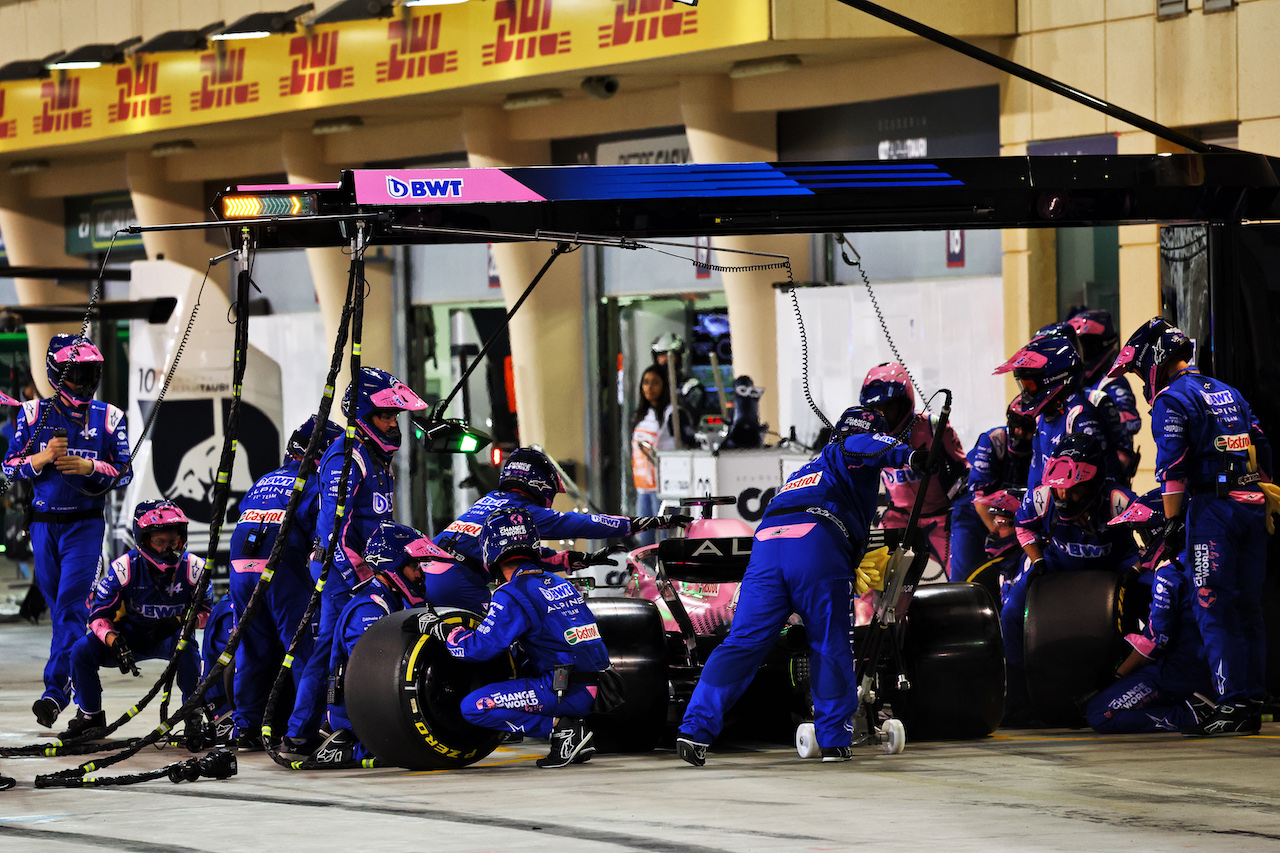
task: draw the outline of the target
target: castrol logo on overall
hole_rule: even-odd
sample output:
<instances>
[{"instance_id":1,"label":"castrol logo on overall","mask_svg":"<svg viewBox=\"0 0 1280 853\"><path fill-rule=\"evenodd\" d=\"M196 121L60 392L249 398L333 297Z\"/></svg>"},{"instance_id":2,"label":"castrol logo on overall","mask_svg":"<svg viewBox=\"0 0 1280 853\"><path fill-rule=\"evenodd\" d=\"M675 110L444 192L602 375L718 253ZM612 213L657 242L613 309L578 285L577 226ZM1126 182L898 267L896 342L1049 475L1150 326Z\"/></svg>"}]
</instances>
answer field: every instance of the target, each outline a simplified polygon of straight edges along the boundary
<instances>
[{"instance_id":1,"label":"castrol logo on overall","mask_svg":"<svg viewBox=\"0 0 1280 853\"><path fill-rule=\"evenodd\" d=\"M469 522L459 520L452 523L446 528L445 532L455 532L474 537L479 537L481 533L481 525Z\"/></svg>"},{"instance_id":2,"label":"castrol logo on overall","mask_svg":"<svg viewBox=\"0 0 1280 853\"><path fill-rule=\"evenodd\" d=\"M597 626L594 622L586 625L577 626L567 629L564 633L564 637L567 643L572 646L579 642L583 642L600 639L600 634Z\"/></svg>"},{"instance_id":3,"label":"castrol logo on overall","mask_svg":"<svg viewBox=\"0 0 1280 853\"><path fill-rule=\"evenodd\" d=\"M1216 450L1230 452L1235 451L1240 452L1247 451L1251 444L1250 436L1247 434L1239 434L1235 435L1221 435L1214 438L1214 446Z\"/></svg>"},{"instance_id":4,"label":"castrol logo on overall","mask_svg":"<svg viewBox=\"0 0 1280 853\"><path fill-rule=\"evenodd\" d=\"M792 490L809 487L817 484L821 481L823 472L819 471L793 480L787 483L779 490L779 494Z\"/></svg>"},{"instance_id":5,"label":"castrol logo on overall","mask_svg":"<svg viewBox=\"0 0 1280 853\"><path fill-rule=\"evenodd\" d=\"M265 510L247 509L240 515L239 522L258 523L279 524L283 521L284 515L284 510Z\"/></svg>"}]
</instances>

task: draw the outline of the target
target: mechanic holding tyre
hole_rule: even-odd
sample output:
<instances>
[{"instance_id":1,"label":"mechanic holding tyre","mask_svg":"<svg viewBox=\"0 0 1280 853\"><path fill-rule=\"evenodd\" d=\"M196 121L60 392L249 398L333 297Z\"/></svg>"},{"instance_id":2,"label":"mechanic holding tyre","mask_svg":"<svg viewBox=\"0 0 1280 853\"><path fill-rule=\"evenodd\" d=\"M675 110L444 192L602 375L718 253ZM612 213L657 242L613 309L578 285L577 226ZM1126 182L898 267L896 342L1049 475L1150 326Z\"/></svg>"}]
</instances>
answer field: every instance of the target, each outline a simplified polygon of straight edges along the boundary
<instances>
[{"instance_id":1,"label":"mechanic holding tyre","mask_svg":"<svg viewBox=\"0 0 1280 853\"><path fill-rule=\"evenodd\" d=\"M1144 396L1152 408L1151 431L1156 444L1156 478L1162 488L1166 546L1180 557L1195 597L1194 613L1205 645L1217 695L1216 709L1184 733L1195 736L1248 734L1260 730L1265 678L1265 631L1261 593L1266 570L1265 495L1260 483L1272 479L1271 447L1241 392L1219 380L1203 375L1191 363L1195 345L1181 330L1157 316L1132 333L1110 373L1136 372L1144 383Z\"/></svg>"},{"instance_id":2,"label":"mechanic holding tyre","mask_svg":"<svg viewBox=\"0 0 1280 853\"><path fill-rule=\"evenodd\" d=\"M338 617L329 667L330 675L326 721L331 733L312 755L311 762L319 767L346 767L374 758L355 737L347 714L344 693L345 669L355 645L372 625L385 616L408 608L421 607L428 602L423 562L448 558L426 535L406 525L384 522L371 535L364 549L363 561L372 571L371 576L354 590L352 598Z\"/></svg>"},{"instance_id":3,"label":"mechanic holding tyre","mask_svg":"<svg viewBox=\"0 0 1280 853\"><path fill-rule=\"evenodd\" d=\"M1135 498L1133 493L1105 476L1106 459L1099 437L1083 433L1070 433L1060 440L1045 466L1040 485L1028 492L1016 516L1017 536L1026 556L1022 570L1007 589L1001 608L1001 626L1004 639L1007 674L1006 720L1017 721L1029 707L1025 669L1024 634L1028 588L1035 578L1046 572L1100 570L1124 572L1134 568L1139 552L1130 530L1110 525L1111 520L1121 514Z\"/></svg>"},{"instance_id":4,"label":"mechanic holding tyre","mask_svg":"<svg viewBox=\"0 0 1280 853\"><path fill-rule=\"evenodd\" d=\"M378 368L363 367L359 376L352 379L343 396L342 410L354 428L355 443L343 511L338 506L346 441L335 441L320 459L317 478L320 494L316 528L317 546L310 565L313 582L318 582L325 550L334 536L332 567L322 591L318 629L312 652L299 680L290 730L297 733L284 739L285 750L295 754L309 754L319 740L320 719L324 711L329 674L328 667L339 615L352 598L354 586L371 578L373 571L361 557L367 541L382 522L393 521L394 474L390 463L403 438L396 419L401 412L426 410L427 404L396 377Z\"/></svg>"},{"instance_id":5,"label":"mechanic holding tyre","mask_svg":"<svg viewBox=\"0 0 1280 853\"><path fill-rule=\"evenodd\" d=\"M705 765L707 748L721 732L725 714L746 689L790 614L800 613L811 649L811 685L815 714L815 734L824 762L845 761L852 757L853 717L859 703L853 646L855 584L854 569L861 557L876 508L881 468L908 468L920 474L927 468L928 451L914 450L887 434L889 427L882 413L859 405L846 410L834 426L831 442L812 460L792 475L772 500L756 532L729 636L711 653L688 704L676 741L678 757L695 766Z\"/></svg>"},{"instance_id":6,"label":"mechanic holding tyre","mask_svg":"<svg viewBox=\"0 0 1280 853\"><path fill-rule=\"evenodd\" d=\"M42 727L51 727L70 700L70 650L83 634L88 613L86 602L92 590L101 555L105 530L104 509L107 492L128 485L133 475L128 468L130 452L125 414L115 406L92 399L102 376L103 356L87 337L61 333L49 341L45 370L57 396L27 401L16 418L16 430L3 466L5 478L31 480L33 488L31 535L36 583L50 609L53 627L49 658L43 673L44 692L31 709Z\"/></svg>"},{"instance_id":7,"label":"mechanic holding tyre","mask_svg":"<svg viewBox=\"0 0 1280 853\"><path fill-rule=\"evenodd\" d=\"M473 630L448 626L429 613L420 620L420 629L435 636L455 659L485 661L506 653L518 641L533 675L488 685L467 695L460 704L463 717L472 724L497 731L524 734L551 739L551 752L536 763L541 768L558 768L587 761L594 753L593 734L582 719L591 712L607 712L621 702L621 678L610 667L609 655L593 617L580 593L569 581L545 570L538 561L542 557L541 534L531 513L519 506L504 506L485 516L480 534L485 563L499 585L483 622Z\"/></svg>"},{"instance_id":8,"label":"mechanic holding tyre","mask_svg":"<svg viewBox=\"0 0 1280 853\"><path fill-rule=\"evenodd\" d=\"M299 467L317 423L314 415L296 429L290 437L282 467L261 477L239 501L240 515L230 540L230 597L239 621L252 597L275 544L291 496L300 478L305 481L285 545L274 575L253 621L244 628L236 654L234 680L235 708L233 712L235 746L248 752L264 748L261 733L266 702L284 650L288 649L308 605L313 582L309 570L310 554L316 531L320 489L314 468L305 472ZM312 652L314 622L311 631L304 632L295 650L291 672L295 691ZM320 447L327 450L343 433L335 423L325 421ZM295 719L284 734L295 739L303 736L303 721Z\"/></svg>"}]
</instances>

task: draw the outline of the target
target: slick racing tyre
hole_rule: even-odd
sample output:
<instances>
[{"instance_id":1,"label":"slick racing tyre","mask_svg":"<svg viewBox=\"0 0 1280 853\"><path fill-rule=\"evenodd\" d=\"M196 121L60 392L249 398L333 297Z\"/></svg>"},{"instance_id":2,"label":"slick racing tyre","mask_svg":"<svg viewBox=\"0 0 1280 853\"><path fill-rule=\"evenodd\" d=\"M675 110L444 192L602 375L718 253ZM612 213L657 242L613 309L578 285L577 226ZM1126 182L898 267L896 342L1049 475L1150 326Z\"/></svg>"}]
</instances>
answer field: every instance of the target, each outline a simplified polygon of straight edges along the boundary
<instances>
[{"instance_id":1,"label":"slick racing tyre","mask_svg":"<svg viewBox=\"0 0 1280 853\"><path fill-rule=\"evenodd\" d=\"M947 583L918 586L909 605L901 638L903 662L910 689L899 690L893 676L882 681L886 701L891 705L894 718L901 720L911 740L985 737L996 730L1004 713L1005 673L999 614L986 589L974 583Z\"/></svg>"},{"instance_id":2,"label":"slick racing tyre","mask_svg":"<svg viewBox=\"0 0 1280 853\"><path fill-rule=\"evenodd\" d=\"M640 599L607 597L590 599L588 603L609 653L612 666L623 678L626 694L624 703L608 714L592 714L587 722L594 733L596 746L601 752L642 752L654 749L662 737L666 725L669 691L665 633L660 613L654 603Z\"/></svg>"},{"instance_id":3,"label":"slick racing tyre","mask_svg":"<svg viewBox=\"0 0 1280 853\"><path fill-rule=\"evenodd\" d=\"M461 717L460 701L477 688L516 677L510 654L481 663L453 659L432 636L403 631L405 622L416 621L423 610L413 609L390 614L374 624L356 644L347 666L344 689L347 710L355 735L377 758L387 764L412 769L452 769L467 766L488 756L499 744L501 733L472 725ZM446 623L474 627L483 620L480 616L465 610L442 608L437 611Z\"/></svg>"},{"instance_id":4,"label":"slick racing tyre","mask_svg":"<svg viewBox=\"0 0 1280 853\"><path fill-rule=\"evenodd\" d=\"M1097 690L1109 683L1122 650L1122 575L1109 571L1072 571L1048 573L1034 580L1028 589L1024 632L1026 680L1034 717L1051 726L1084 726L1083 703Z\"/></svg>"}]
</instances>

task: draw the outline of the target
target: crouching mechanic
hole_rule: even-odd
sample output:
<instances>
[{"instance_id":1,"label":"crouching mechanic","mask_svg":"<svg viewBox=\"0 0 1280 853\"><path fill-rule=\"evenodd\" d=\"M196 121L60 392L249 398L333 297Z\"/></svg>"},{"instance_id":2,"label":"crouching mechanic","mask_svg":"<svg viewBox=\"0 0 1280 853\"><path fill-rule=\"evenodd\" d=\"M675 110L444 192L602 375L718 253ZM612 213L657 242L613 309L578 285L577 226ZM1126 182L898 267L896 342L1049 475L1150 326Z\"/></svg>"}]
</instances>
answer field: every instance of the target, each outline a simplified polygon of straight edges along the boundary
<instances>
[{"instance_id":1,"label":"crouching mechanic","mask_svg":"<svg viewBox=\"0 0 1280 853\"><path fill-rule=\"evenodd\" d=\"M99 668L113 662L123 672L139 676L136 660L171 658L184 615L197 595L205 561L185 551L189 520L177 505L164 500L141 502L135 510L133 528L136 547L114 561L93 589L89 610L88 632L73 645L70 654L71 680L78 711L61 737L72 737L106 725ZM199 647L193 637L181 651L175 676L185 702L198 683L200 668ZM208 616L208 581L206 577L199 624L203 628Z\"/></svg>"},{"instance_id":2,"label":"crouching mechanic","mask_svg":"<svg viewBox=\"0 0 1280 853\"><path fill-rule=\"evenodd\" d=\"M1242 393L1221 381L1204 375L1191 365L1193 343L1182 331L1157 316L1132 334L1110 372L1116 376L1132 370L1142 378L1144 398L1152 405L1151 429L1156 445L1156 479L1162 487L1166 544L1185 566L1196 598L1195 615L1203 638L1218 700L1214 713L1185 732L1195 736L1248 734L1260 730L1265 674L1266 640L1262 600L1266 568L1265 495L1260 483L1271 478L1271 447Z\"/></svg>"},{"instance_id":3,"label":"crouching mechanic","mask_svg":"<svg viewBox=\"0 0 1280 853\"><path fill-rule=\"evenodd\" d=\"M315 765L349 765L353 762L372 760L372 756L353 734L345 705L344 682L347 664L358 641L371 626L386 615L410 608L423 606L426 602L423 561L448 559L427 537L411 527L395 523L383 523L370 536L363 554L364 562L374 571L369 579L357 587L352 598L339 616L329 665L330 683L326 721L332 732L311 757Z\"/></svg>"},{"instance_id":4,"label":"crouching mechanic","mask_svg":"<svg viewBox=\"0 0 1280 853\"><path fill-rule=\"evenodd\" d=\"M1016 516L1017 536L1026 557L1020 572L1005 592L1000 613L1007 669L1006 719L1016 719L1027 711L1028 701L1025 673L1024 632L1028 588L1033 579L1046 572L1097 570L1124 572L1134 567L1139 553L1130 530L1108 524L1128 507L1135 494L1105 476L1106 452L1096 436L1073 432L1060 440L1044 468L1041 485L1027 493Z\"/></svg>"},{"instance_id":5,"label":"crouching mechanic","mask_svg":"<svg viewBox=\"0 0 1280 853\"><path fill-rule=\"evenodd\" d=\"M1212 706L1203 696L1213 688L1205 652L1195 617L1189 579L1179 564L1170 560L1157 566L1152 579L1152 598L1149 616L1141 633L1128 634L1125 638L1133 650L1116 669L1116 681L1088 701L1085 711L1090 726L1099 733L1143 733L1189 729L1211 714ZM1137 499L1109 524L1123 524L1150 530L1162 527L1165 520L1160 492L1156 490ZM1142 565L1147 569L1159 561L1164 542L1156 540L1143 550Z\"/></svg>"},{"instance_id":6,"label":"crouching mechanic","mask_svg":"<svg viewBox=\"0 0 1280 853\"><path fill-rule=\"evenodd\" d=\"M481 534L485 564L501 584L495 591L485 620L473 631L457 625L447 632L445 623L436 622L428 628L455 658L484 661L506 653L517 640L534 675L488 685L466 696L461 703L462 716L475 725L495 730L551 738L551 753L536 762L540 768L556 768L587 761L594 754L593 735L582 719L594 710L607 711L620 700L620 678L610 667L609 655L591 613L580 593L568 580L546 571L535 561L541 556L540 533L531 514L522 508L511 506L493 511L483 522Z\"/></svg>"},{"instance_id":7,"label":"crouching mechanic","mask_svg":"<svg viewBox=\"0 0 1280 853\"><path fill-rule=\"evenodd\" d=\"M676 742L678 756L697 767L705 764L706 750L723 728L724 715L743 693L793 610L801 615L811 649L810 667L816 734L824 761L843 761L852 758L853 718L858 702L853 645L855 583L854 568L861 558L876 508L881 468L909 467L918 473L926 470L928 451L914 450L886 434L887 420L872 408L852 407L836 423L832 440L816 458L793 474L771 502L758 529L739 592L737 607L728 638L712 652L689 702Z\"/></svg>"}]
</instances>

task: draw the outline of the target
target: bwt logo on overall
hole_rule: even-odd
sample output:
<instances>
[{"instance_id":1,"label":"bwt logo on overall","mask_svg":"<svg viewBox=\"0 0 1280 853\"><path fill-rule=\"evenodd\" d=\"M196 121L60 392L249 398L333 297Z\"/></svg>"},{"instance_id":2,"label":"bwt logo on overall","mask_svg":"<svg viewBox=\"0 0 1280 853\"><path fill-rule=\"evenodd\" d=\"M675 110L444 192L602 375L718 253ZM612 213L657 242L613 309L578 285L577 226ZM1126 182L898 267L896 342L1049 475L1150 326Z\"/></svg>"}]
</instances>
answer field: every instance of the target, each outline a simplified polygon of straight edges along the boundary
<instances>
[{"instance_id":1,"label":"bwt logo on overall","mask_svg":"<svg viewBox=\"0 0 1280 853\"><path fill-rule=\"evenodd\" d=\"M387 175L386 180L387 192L393 198L461 198L464 180L460 178L456 179L443 178L439 179L402 181Z\"/></svg>"}]
</instances>

